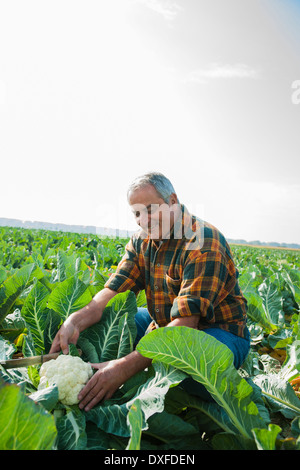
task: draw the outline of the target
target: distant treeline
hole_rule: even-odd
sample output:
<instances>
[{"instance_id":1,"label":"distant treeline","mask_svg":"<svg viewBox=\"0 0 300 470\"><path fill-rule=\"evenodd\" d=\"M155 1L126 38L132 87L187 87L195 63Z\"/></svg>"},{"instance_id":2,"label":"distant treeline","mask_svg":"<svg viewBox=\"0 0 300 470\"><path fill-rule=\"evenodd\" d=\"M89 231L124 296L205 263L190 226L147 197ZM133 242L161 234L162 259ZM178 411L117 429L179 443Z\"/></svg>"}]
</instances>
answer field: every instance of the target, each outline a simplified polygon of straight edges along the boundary
<instances>
[{"instance_id":1,"label":"distant treeline","mask_svg":"<svg viewBox=\"0 0 300 470\"><path fill-rule=\"evenodd\" d=\"M47 230L68 232L83 233L87 233L127 238L131 236L133 232L125 230L111 228L79 225L69 225L65 224L34 221L23 221L18 219L0 218L0 226L18 227L32 229L42 229ZM227 239L230 244L234 244L251 245L265 247L272 247L296 249L300 249L300 245L295 243L262 242L258 240L252 241Z\"/></svg>"}]
</instances>

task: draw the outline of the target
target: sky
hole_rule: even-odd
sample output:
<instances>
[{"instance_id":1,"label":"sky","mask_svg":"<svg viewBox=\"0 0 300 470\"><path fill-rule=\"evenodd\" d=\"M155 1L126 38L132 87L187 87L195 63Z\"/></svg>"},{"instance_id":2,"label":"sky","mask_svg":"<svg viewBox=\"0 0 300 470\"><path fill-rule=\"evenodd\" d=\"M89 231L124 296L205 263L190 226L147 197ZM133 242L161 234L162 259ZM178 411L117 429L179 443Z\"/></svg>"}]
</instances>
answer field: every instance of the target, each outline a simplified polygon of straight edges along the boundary
<instances>
[{"instance_id":1,"label":"sky","mask_svg":"<svg viewBox=\"0 0 300 470\"><path fill-rule=\"evenodd\" d=\"M180 201L192 212L216 226L227 238L285 243L300 243L300 60L300 0L135 0L25 0L0 1L0 156L1 160L0 217L68 224L90 225L132 230L137 228L126 199L127 188L134 178L149 171L160 171L172 181Z\"/></svg>"}]
</instances>

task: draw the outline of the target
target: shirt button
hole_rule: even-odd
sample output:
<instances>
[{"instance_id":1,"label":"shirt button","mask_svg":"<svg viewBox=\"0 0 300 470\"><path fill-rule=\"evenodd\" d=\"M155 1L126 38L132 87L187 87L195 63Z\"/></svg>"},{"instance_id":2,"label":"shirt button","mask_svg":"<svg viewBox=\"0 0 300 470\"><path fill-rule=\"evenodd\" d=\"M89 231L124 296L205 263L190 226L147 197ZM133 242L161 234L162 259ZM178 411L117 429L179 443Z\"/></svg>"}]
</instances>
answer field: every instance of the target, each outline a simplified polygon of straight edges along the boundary
<instances>
[{"instance_id":1,"label":"shirt button","mask_svg":"<svg viewBox=\"0 0 300 470\"><path fill-rule=\"evenodd\" d=\"M157 267L160 267L160 263L157 263Z\"/></svg>"},{"instance_id":2,"label":"shirt button","mask_svg":"<svg viewBox=\"0 0 300 470\"><path fill-rule=\"evenodd\" d=\"M157 314L159 311L159 309L157 307L156 310Z\"/></svg>"},{"instance_id":3,"label":"shirt button","mask_svg":"<svg viewBox=\"0 0 300 470\"><path fill-rule=\"evenodd\" d=\"M158 286L156 285L154 286L155 290L158 290Z\"/></svg>"}]
</instances>

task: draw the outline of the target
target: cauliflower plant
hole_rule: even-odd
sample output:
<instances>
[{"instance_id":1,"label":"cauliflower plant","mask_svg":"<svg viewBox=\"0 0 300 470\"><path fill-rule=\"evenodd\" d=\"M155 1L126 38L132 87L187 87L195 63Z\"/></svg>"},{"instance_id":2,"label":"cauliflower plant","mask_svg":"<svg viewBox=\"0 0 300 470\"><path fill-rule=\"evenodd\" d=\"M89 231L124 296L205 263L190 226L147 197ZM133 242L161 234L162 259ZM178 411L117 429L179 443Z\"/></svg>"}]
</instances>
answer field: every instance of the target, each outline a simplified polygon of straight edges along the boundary
<instances>
[{"instance_id":1,"label":"cauliflower plant","mask_svg":"<svg viewBox=\"0 0 300 470\"><path fill-rule=\"evenodd\" d=\"M40 382L38 388L40 390L45 388L49 385L57 384L60 402L66 405L73 405L79 403L78 394L93 374L91 365L83 361L80 357L76 356L65 355L61 354L57 358L44 363L40 369Z\"/></svg>"}]
</instances>

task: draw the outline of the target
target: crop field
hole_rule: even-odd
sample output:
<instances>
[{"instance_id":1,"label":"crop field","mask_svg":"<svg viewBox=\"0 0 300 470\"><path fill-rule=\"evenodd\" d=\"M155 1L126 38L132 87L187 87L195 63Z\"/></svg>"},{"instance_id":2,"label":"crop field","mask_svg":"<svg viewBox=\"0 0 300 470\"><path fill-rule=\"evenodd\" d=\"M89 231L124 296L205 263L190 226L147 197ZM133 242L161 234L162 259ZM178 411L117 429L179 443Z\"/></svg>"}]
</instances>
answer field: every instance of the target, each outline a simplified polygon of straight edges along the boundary
<instances>
[{"instance_id":1,"label":"crop field","mask_svg":"<svg viewBox=\"0 0 300 470\"><path fill-rule=\"evenodd\" d=\"M248 302L248 325L251 335L251 352L239 371L234 368L230 351L223 345L203 332L184 327L162 328L147 334L136 347L142 354L153 359L152 365L129 380L109 399L85 413L76 405L63 405L59 399L58 388L54 383L43 389L38 389L40 364L8 369L3 361L47 354L60 325L70 314L85 306L104 285L122 257L127 240L117 238L111 239L90 235L0 227L0 362L0 450L168 450L300 450L300 252L295 250L273 249L236 245L231 247L239 274L240 286ZM80 349L84 361L95 363L119 358L131 352L136 332L134 317L138 306L145 306L145 294L141 291L137 297L130 291L113 298L106 307L101 322L86 330L80 335L77 345L70 349L75 356ZM179 385L188 375L206 386L215 401L206 402L185 392Z\"/></svg>"}]
</instances>

